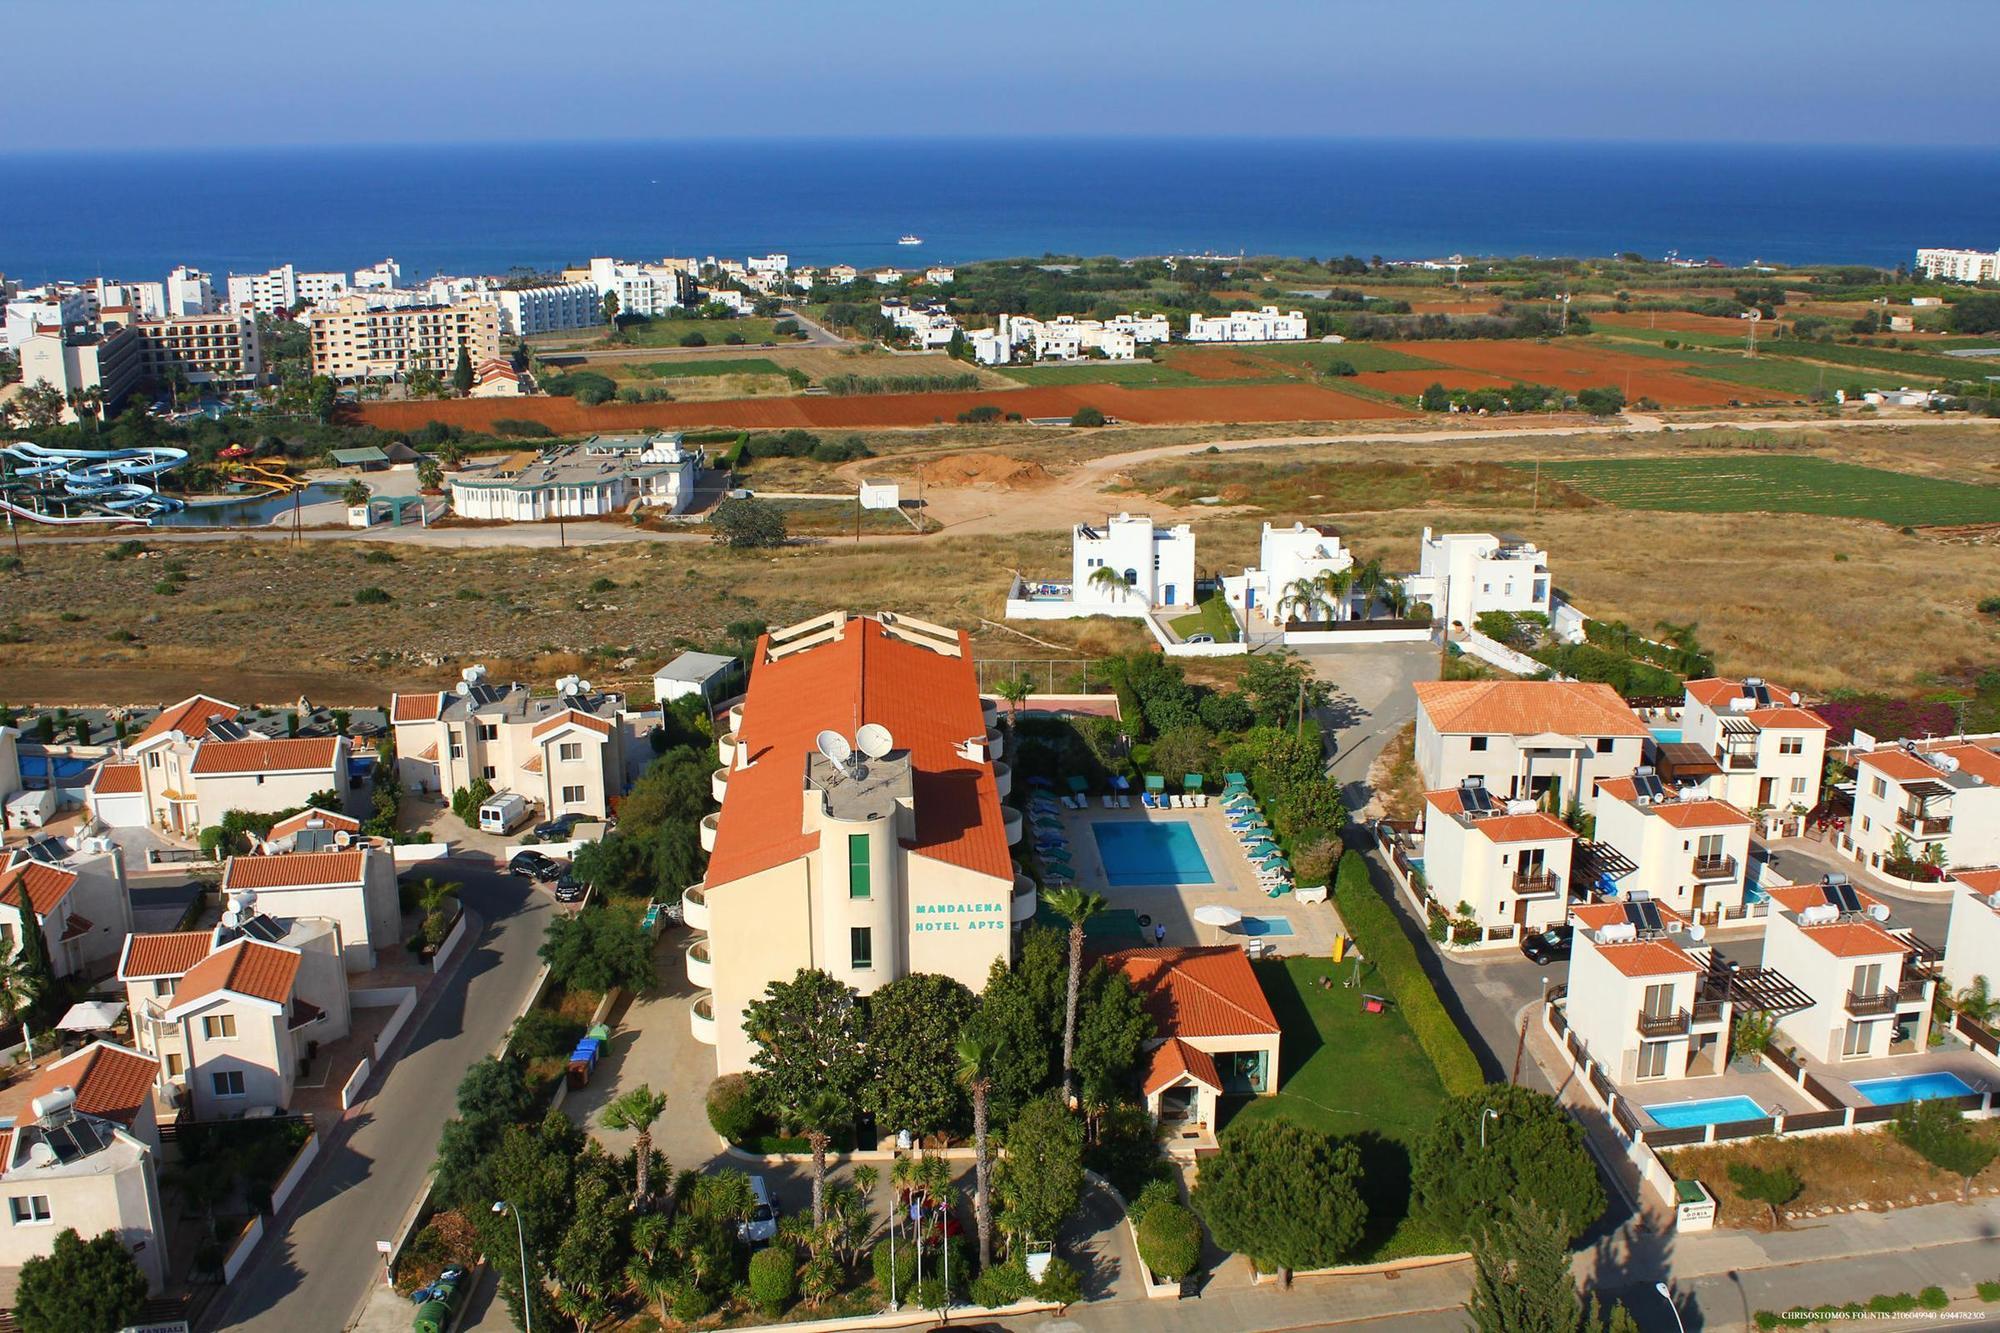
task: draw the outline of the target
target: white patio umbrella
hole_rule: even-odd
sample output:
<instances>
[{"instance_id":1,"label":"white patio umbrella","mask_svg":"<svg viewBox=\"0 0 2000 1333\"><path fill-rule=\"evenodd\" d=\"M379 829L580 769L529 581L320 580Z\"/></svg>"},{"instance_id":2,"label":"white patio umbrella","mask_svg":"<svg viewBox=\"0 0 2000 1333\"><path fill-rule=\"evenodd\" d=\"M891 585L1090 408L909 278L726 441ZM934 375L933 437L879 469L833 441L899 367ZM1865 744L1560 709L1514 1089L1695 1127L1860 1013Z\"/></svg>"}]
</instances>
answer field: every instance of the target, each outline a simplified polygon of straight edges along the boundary
<instances>
[{"instance_id":1,"label":"white patio umbrella","mask_svg":"<svg viewBox=\"0 0 2000 1333\"><path fill-rule=\"evenodd\" d=\"M1222 904L1209 904L1197 908L1193 914L1193 919L1202 924L1214 926L1225 929L1239 924L1244 916L1238 909Z\"/></svg>"},{"instance_id":2,"label":"white patio umbrella","mask_svg":"<svg viewBox=\"0 0 2000 1333\"><path fill-rule=\"evenodd\" d=\"M71 1006L55 1026L61 1031L87 1032L105 1030L115 1026L126 1009L123 1002L85 1001Z\"/></svg>"}]
</instances>

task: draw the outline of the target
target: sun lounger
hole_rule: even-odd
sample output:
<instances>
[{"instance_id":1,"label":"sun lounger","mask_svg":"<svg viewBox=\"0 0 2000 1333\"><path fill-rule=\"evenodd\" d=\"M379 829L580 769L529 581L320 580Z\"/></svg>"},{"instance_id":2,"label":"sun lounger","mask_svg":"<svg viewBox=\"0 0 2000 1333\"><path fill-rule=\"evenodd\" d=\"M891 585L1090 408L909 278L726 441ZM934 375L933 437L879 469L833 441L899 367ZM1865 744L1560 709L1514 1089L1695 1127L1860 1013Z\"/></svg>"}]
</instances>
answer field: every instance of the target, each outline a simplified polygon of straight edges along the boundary
<instances>
[{"instance_id":1,"label":"sun lounger","mask_svg":"<svg viewBox=\"0 0 2000 1333\"><path fill-rule=\"evenodd\" d=\"M1194 798L1198 808L1205 808L1209 802L1209 796L1205 793L1199 793Z\"/></svg>"},{"instance_id":2,"label":"sun lounger","mask_svg":"<svg viewBox=\"0 0 2000 1333\"><path fill-rule=\"evenodd\" d=\"M1119 794L1116 799L1118 808L1123 809L1127 809L1131 808L1129 795Z\"/></svg>"},{"instance_id":3,"label":"sun lounger","mask_svg":"<svg viewBox=\"0 0 2000 1333\"><path fill-rule=\"evenodd\" d=\"M1151 809L1158 808L1155 797L1150 793L1142 793L1141 798L1143 808Z\"/></svg>"}]
</instances>

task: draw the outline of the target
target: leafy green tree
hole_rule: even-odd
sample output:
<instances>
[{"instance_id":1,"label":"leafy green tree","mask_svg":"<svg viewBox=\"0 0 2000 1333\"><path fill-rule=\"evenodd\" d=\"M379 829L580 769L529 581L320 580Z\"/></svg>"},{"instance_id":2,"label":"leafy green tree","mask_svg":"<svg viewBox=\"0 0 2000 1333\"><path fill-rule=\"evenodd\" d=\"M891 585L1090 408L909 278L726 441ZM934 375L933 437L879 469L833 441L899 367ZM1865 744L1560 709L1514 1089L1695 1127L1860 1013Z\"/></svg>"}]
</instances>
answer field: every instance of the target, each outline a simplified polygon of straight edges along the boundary
<instances>
[{"instance_id":1,"label":"leafy green tree","mask_svg":"<svg viewBox=\"0 0 2000 1333\"><path fill-rule=\"evenodd\" d=\"M1572 1272L1567 1220L1549 1214L1531 1199L1507 1200L1499 1216L1473 1241L1474 1287L1468 1306L1476 1333L1592 1333L1596 1322L1588 1318Z\"/></svg>"},{"instance_id":2,"label":"leafy green tree","mask_svg":"<svg viewBox=\"0 0 2000 1333\"><path fill-rule=\"evenodd\" d=\"M725 499L717 505L708 520L716 541L734 548L771 548L783 546L787 539L787 527L784 512L773 504L750 497Z\"/></svg>"},{"instance_id":3,"label":"leafy green tree","mask_svg":"<svg viewBox=\"0 0 2000 1333\"><path fill-rule=\"evenodd\" d=\"M467 1069L456 1091L456 1116L446 1122L441 1132L435 1165L437 1196L469 1212L491 1204L485 1173L486 1160L498 1146L507 1129L527 1118L536 1100L515 1060L488 1056Z\"/></svg>"},{"instance_id":4,"label":"leafy green tree","mask_svg":"<svg viewBox=\"0 0 2000 1333\"><path fill-rule=\"evenodd\" d=\"M1061 1222L1080 1207L1083 1183L1083 1136L1081 1124L1062 1104L1050 1098L1040 1098L1023 1107L1005 1133L1005 1154L998 1173L997 1189L1008 1230L1018 1236L1053 1240Z\"/></svg>"},{"instance_id":5,"label":"leafy green tree","mask_svg":"<svg viewBox=\"0 0 2000 1333\"><path fill-rule=\"evenodd\" d=\"M566 988L602 992L618 988L634 995L650 989L656 979L652 941L635 911L624 906L592 905L573 915L552 917L538 955L550 967L552 980Z\"/></svg>"},{"instance_id":6,"label":"leafy green tree","mask_svg":"<svg viewBox=\"0 0 2000 1333\"><path fill-rule=\"evenodd\" d=\"M1072 427L1085 428L1101 427L1107 424L1106 416L1100 409L1087 405L1076 409L1069 423Z\"/></svg>"},{"instance_id":7,"label":"leafy green tree","mask_svg":"<svg viewBox=\"0 0 2000 1333\"><path fill-rule=\"evenodd\" d=\"M1764 1203L1769 1209L1773 1228L1781 1228L1784 1224L1782 1209L1803 1193L1804 1183L1790 1166L1765 1168L1742 1162L1729 1164L1728 1177L1740 1196L1747 1201Z\"/></svg>"},{"instance_id":8,"label":"leafy green tree","mask_svg":"<svg viewBox=\"0 0 2000 1333\"><path fill-rule=\"evenodd\" d=\"M522 1324L523 1301L533 1300L536 1324L546 1319L554 1326L554 1310L547 1290L540 1281L524 1288L516 1232L517 1216L531 1274L546 1275L545 1261L554 1256L573 1220L578 1166L588 1142L587 1136L559 1110L551 1110L537 1124L509 1126L485 1163L488 1194L465 1210L476 1220L482 1249L499 1276L501 1290L518 1325ZM490 1206L494 1199L507 1202L508 1212L494 1213Z\"/></svg>"},{"instance_id":9,"label":"leafy green tree","mask_svg":"<svg viewBox=\"0 0 2000 1333\"><path fill-rule=\"evenodd\" d=\"M968 1034L959 1038L955 1049L958 1060L958 1078L971 1096L975 1153L975 1217L978 1236L980 1265L982 1273L992 1266L991 1162L989 1147L989 1097L992 1086L991 1069L997 1050L993 1042Z\"/></svg>"},{"instance_id":10,"label":"leafy green tree","mask_svg":"<svg viewBox=\"0 0 2000 1333\"><path fill-rule=\"evenodd\" d=\"M616 291L606 291L603 296L601 306L603 322L612 326L615 332L617 327L621 308L620 297Z\"/></svg>"},{"instance_id":11,"label":"leafy green tree","mask_svg":"<svg viewBox=\"0 0 2000 1333\"><path fill-rule=\"evenodd\" d=\"M919 973L900 978L873 994L869 1004L868 1050L874 1070L862 1094L862 1104L873 1110L880 1124L889 1129L908 1129L920 1135L940 1132L959 1122L963 1100L957 1077L955 1052L960 1033L977 1008L978 1000L963 984L950 977Z\"/></svg>"},{"instance_id":12,"label":"leafy green tree","mask_svg":"<svg viewBox=\"0 0 2000 1333\"><path fill-rule=\"evenodd\" d=\"M803 1106L818 1092L827 1091L855 1105L869 1076L869 1064L853 990L823 971L801 968L791 981L773 981L746 1009L743 1028L757 1046L752 1060L769 1103L783 1107Z\"/></svg>"},{"instance_id":13,"label":"leafy green tree","mask_svg":"<svg viewBox=\"0 0 2000 1333\"><path fill-rule=\"evenodd\" d=\"M1360 1190L1362 1169L1361 1150L1353 1143L1285 1121L1274 1120L1238 1127L1222 1137L1218 1154L1205 1160L1193 1197L1193 1206L1219 1245L1281 1270L1287 1282L1293 1269L1327 1267L1349 1257L1362 1238L1368 1211Z\"/></svg>"},{"instance_id":14,"label":"leafy green tree","mask_svg":"<svg viewBox=\"0 0 2000 1333\"><path fill-rule=\"evenodd\" d=\"M565 1292L579 1293L591 1303L603 1302L623 1293L625 1264L630 1253L631 1197L625 1192L617 1166L593 1140L572 1163L569 1199L561 1235L551 1256L550 1273Z\"/></svg>"},{"instance_id":15,"label":"leafy green tree","mask_svg":"<svg viewBox=\"0 0 2000 1333\"><path fill-rule=\"evenodd\" d=\"M1155 1035L1155 1023L1124 974L1096 965L1086 977L1075 1055L1076 1074L1086 1105L1105 1106L1115 1104L1127 1095L1146 1043Z\"/></svg>"},{"instance_id":16,"label":"leafy green tree","mask_svg":"<svg viewBox=\"0 0 2000 1333\"><path fill-rule=\"evenodd\" d=\"M599 1117L606 1127L615 1130L630 1130L635 1132L636 1179L634 1193L635 1203L643 1208L651 1200L650 1173L652 1150L652 1127L665 1110L667 1102L666 1094L652 1092L648 1084L642 1083L608 1102Z\"/></svg>"},{"instance_id":17,"label":"leafy green tree","mask_svg":"<svg viewBox=\"0 0 2000 1333\"><path fill-rule=\"evenodd\" d=\"M775 1243L751 1255L748 1281L751 1297L766 1316L777 1316L795 1296L797 1289L797 1254L788 1243Z\"/></svg>"},{"instance_id":18,"label":"leafy green tree","mask_svg":"<svg viewBox=\"0 0 2000 1333\"><path fill-rule=\"evenodd\" d=\"M462 344L459 348L453 374L453 384L456 391L461 397L469 393L473 385L474 374L468 348Z\"/></svg>"},{"instance_id":19,"label":"leafy green tree","mask_svg":"<svg viewBox=\"0 0 2000 1333\"><path fill-rule=\"evenodd\" d=\"M1147 1210L1137 1229L1137 1245L1141 1259L1153 1274L1170 1282L1181 1282L1198 1266L1202 1247L1202 1229L1200 1221L1192 1211L1176 1201L1156 1204Z\"/></svg>"},{"instance_id":20,"label":"leafy green tree","mask_svg":"<svg viewBox=\"0 0 2000 1333\"><path fill-rule=\"evenodd\" d=\"M1310 714L1326 706L1331 697L1331 685L1315 675L1309 663L1296 654L1285 652L1274 654L1258 654L1247 658L1240 689L1250 703L1257 725L1284 728L1294 722L1301 707ZM1342 587L1334 597L1336 605L1344 604L1346 588ZM1351 571L1340 571L1352 584Z\"/></svg>"},{"instance_id":21,"label":"leafy green tree","mask_svg":"<svg viewBox=\"0 0 2000 1333\"><path fill-rule=\"evenodd\" d=\"M148 1292L146 1278L113 1231L106 1231L86 1242L74 1228L66 1228L55 1237L50 1254L27 1259L20 1267L13 1314L23 1333L111 1333L136 1322Z\"/></svg>"},{"instance_id":22,"label":"leafy green tree","mask_svg":"<svg viewBox=\"0 0 2000 1333\"><path fill-rule=\"evenodd\" d=\"M1624 393L1618 387L1587 387L1576 394L1578 408L1593 416L1606 417L1616 415L1624 409L1626 402Z\"/></svg>"},{"instance_id":23,"label":"leafy green tree","mask_svg":"<svg viewBox=\"0 0 2000 1333\"><path fill-rule=\"evenodd\" d=\"M1451 402L1450 395L1441 383L1434 382L1420 394L1419 405L1422 410L1429 412L1444 412L1449 410Z\"/></svg>"},{"instance_id":24,"label":"leafy green tree","mask_svg":"<svg viewBox=\"0 0 2000 1333\"><path fill-rule=\"evenodd\" d=\"M1071 1096L1078 1007L1083 973L1083 947L1086 922L1108 909L1108 903L1103 895L1072 886L1049 891L1044 897L1051 909L1069 923L1061 1072L1065 1097Z\"/></svg>"},{"instance_id":25,"label":"leafy green tree","mask_svg":"<svg viewBox=\"0 0 2000 1333\"><path fill-rule=\"evenodd\" d=\"M1992 1140L1976 1137L1958 1108L1936 1100L1919 1100L1907 1104L1899 1114L1895 1126L1896 1138L1935 1167L1959 1178L1961 1204L1968 1202L1972 1180L1993 1162L2000 1149Z\"/></svg>"},{"instance_id":26,"label":"leafy green tree","mask_svg":"<svg viewBox=\"0 0 2000 1333\"><path fill-rule=\"evenodd\" d=\"M1003 959L994 963L978 1009L968 1027L968 1034L993 1046L996 1052L991 1065L991 1111L996 1124L1005 1125L1025 1103L1053 1085L1058 1063L1066 978L1065 935L1054 928L1030 926L1022 935L1015 965L1010 969Z\"/></svg>"},{"instance_id":27,"label":"leafy green tree","mask_svg":"<svg viewBox=\"0 0 2000 1333\"><path fill-rule=\"evenodd\" d=\"M1568 1227L1570 1238L1579 1235L1603 1212L1606 1198L1579 1125L1554 1099L1540 1092L1510 1084L1495 1084L1449 1099L1412 1153L1412 1188L1418 1211L1448 1234L1470 1240L1501 1219L1500 1207L1509 1199L1529 1200Z\"/></svg>"}]
</instances>

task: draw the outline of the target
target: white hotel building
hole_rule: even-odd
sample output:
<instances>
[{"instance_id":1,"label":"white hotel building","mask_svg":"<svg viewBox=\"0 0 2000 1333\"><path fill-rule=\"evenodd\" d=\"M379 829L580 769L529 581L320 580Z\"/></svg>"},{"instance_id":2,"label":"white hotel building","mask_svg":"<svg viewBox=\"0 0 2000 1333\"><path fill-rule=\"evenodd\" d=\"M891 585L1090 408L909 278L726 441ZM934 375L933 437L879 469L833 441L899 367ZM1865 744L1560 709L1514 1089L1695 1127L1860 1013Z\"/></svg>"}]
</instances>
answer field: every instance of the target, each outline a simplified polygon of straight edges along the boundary
<instances>
[{"instance_id":1,"label":"white hotel building","mask_svg":"<svg viewBox=\"0 0 2000 1333\"><path fill-rule=\"evenodd\" d=\"M489 467L468 469L451 475L449 485L454 512L465 518L515 522L597 517L618 513L630 506L654 507L679 514L692 499L703 461L702 451L684 449L678 432L653 435L598 436L539 455L528 451L510 455Z\"/></svg>"},{"instance_id":2,"label":"white hotel building","mask_svg":"<svg viewBox=\"0 0 2000 1333\"><path fill-rule=\"evenodd\" d=\"M294 310L303 305L316 307L342 294L350 287L349 275L342 272L299 273L291 263L261 274L247 275L229 274L227 281L227 295L230 306L240 313L267 313L280 309Z\"/></svg>"},{"instance_id":3,"label":"white hotel building","mask_svg":"<svg viewBox=\"0 0 2000 1333\"><path fill-rule=\"evenodd\" d=\"M1237 311L1211 317L1196 314L1190 315L1186 340L1190 342L1252 342L1305 340L1308 328L1306 316L1300 311L1281 312L1275 306L1266 306L1254 311Z\"/></svg>"},{"instance_id":4,"label":"white hotel building","mask_svg":"<svg viewBox=\"0 0 2000 1333\"><path fill-rule=\"evenodd\" d=\"M502 334L523 337L536 334L594 327L603 324L602 295L593 282L577 281L522 288L499 288L485 294L500 308Z\"/></svg>"},{"instance_id":5,"label":"white hotel building","mask_svg":"<svg viewBox=\"0 0 2000 1333\"><path fill-rule=\"evenodd\" d=\"M598 294L600 302L605 294L617 293L620 313L649 317L660 317L681 313L692 289L688 275L678 268L662 264L630 263L606 257L592 258L588 267L588 280Z\"/></svg>"},{"instance_id":6,"label":"white hotel building","mask_svg":"<svg viewBox=\"0 0 2000 1333\"><path fill-rule=\"evenodd\" d=\"M1920 248L1916 253L1916 267L1930 279L1972 283L2000 281L2000 251L1982 251L1952 248Z\"/></svg>"}]
</instances>

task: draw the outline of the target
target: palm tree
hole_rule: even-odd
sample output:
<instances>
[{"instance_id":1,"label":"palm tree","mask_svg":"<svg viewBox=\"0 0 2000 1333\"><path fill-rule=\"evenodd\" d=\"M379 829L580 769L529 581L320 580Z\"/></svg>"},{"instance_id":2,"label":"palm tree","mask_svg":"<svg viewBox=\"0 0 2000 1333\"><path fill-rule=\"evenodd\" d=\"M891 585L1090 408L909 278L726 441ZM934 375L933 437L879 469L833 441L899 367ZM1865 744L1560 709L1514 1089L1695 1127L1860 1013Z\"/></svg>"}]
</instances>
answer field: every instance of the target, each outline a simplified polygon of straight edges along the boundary
<instances>
[{"instance_id":1,"label":"palm tree","mask_svg":"<svg viewBox=\"0 0 2000 1333\"><path fill-rule=\"evenodd\" d=\"M1402 579L1386 578L1383 582L1383 594L1395 618L1400 619L1407 615L1412 602L1412 597Z\"/></svg>"},{"instance_id":2,"label":"palm tree","mask_svg":"<svg viewBox=\"0 0 2000 1333\"><path fill-rule=\"evenodd\" d=\"M992 1263L992 1219L989 1184L990 1166L988 1147L988 1099L992 1084L991 1065L998 1052L998 1043L967 1035L958 1040L959 1078L971 1094L975 1145L975 1210L981 1271L985 1271Z\"/></svg>"},{"instance_id":3,"label":"palm tree","mask_svg":"<svg viewBox=\"0 0 2000 1333\"><path fill-rule=\"evenodd\" d=\"M368 505L372 494L370 488L357 477L347 482L342 492L342 504L349 509Z\"/></svg>"},{"instance_id":4,"label":"palm tree","mask_svg":"<svg viewBox=\"0 0 2000 1333\"><path fill-rule=\"evenodd\" d=\"M650 1202L650 1160L652 1148L651 1128L665 1110L666 1094L654 1094L644 1082L612 1100L603 1109L601 1121L608 1129L636 1131L635 1149L637 1160L633 1207L642 1207Z\"/></svg>"},{"instance_id":5,"label":"palm tree","mask_svg":"<svg viewBox=\"0 0 2000 1333\"><path fill-rule=\"evenodd\" d=\"M28 963L24 954L18 952L10 957L0 960L0 1019L10 1026L15 1023L23 1011L31 1008L39 997L41 978Z\"/></svg>"},{"instance_id":6,"label":"palm tree","mask_svg":"<svg viewBox=\"0 0 2000 1333\"><path fill-rule=\"evenodd\" d=\"M1374 594L1383 587L1385 579L1382 565L1379 558L1370 560L1353 572L1353 587L1363 595L1364 610L1371 604Z\"/></svg>"},{"instance_id":7,"label":"palm tree","mask_svg":"<svg viewBox=\"0 0 2000 1333\"><path fill-rule=\"evenodd\" d=\"M1313 579L1300 577L1285 586L1275 608L1280 620L1294 619L1292 613L1299 613L1297 618L1309 620L1316 618L1314 613L1323 610L1331 614L1332 604L1322 593L1318 585Z\"/></svg>"},{"instance_id":8,"label":"palm tree","mask_svg":"<svg viewBox=\"0 0 2000 1333\"><path fill-rule=\"evenodd\" d=\"M442 482L442 469L438 463L432 460L425 460L417 469L417 478L421 488L427 491L434 491L440 489Z\"/></svg>"},{"instance_id":9,"label":"palm tree","mask_svg":"<svg viewBox=\"0 0 2000 1333\"><path fill-rule=\"evenodd\" d=\"M1330 568L1322 570L1314 579L1315 585L1333 606L1335 619L1346 619L1348 610L1348 596L1355 583L1355 573L1352 566L1338 569Z\"/></svg>"},{"instance_id":10,"label":"palm tree","mask_svg":"<svg viewBox=\"0 0 2000 1333\"><path fill-rule=\"evenodd\" d=\"M464 460L466 453L465 445L458 440L448 438L437 445L433 452L437 461L447 468L455 468Z\"/></svg>"},{"instance_id":11,"label":"palm tree","mask_svg":"<svg viewBox=\"0 0 2000 1333\"><path fill-rule=\"evenodd\" d=\"M1108 595L1113 595L1121 599L1129 595L1130 586L1117 571L1108 566L1100 566L1092 572L1087 581L1087 586L1094 589L1104 589Z\"/></svg>"},{"instance_id":12,"label":"palm tree","mask_svg":"<svg viewBox=\"0 0 2000 1333\"><path fill-rule=\"evenodd\" d=\"M1065 1017L1062 1056L1062 1081L1066 1099L1073 1097L1072 1080L1076 1022L1080 991L1085 922L1106 910L1109 904L1102 895L1071 886L1048 891L1047 900L1054 911L1070 923Z\"/></svg>"},{"instance_id":13,"label":"palm tree","mask_svg":"<svg viewBox=\"0 0 2000 1333\"><path fill-rule=\"evenodd\" d=\"M848 1117L848 1108L844 1098L831 1091L821 1090L811 1095L792 1109L792 1118L798 1122L807 1140L812 1153L812 1223L815 1233L823 1229L825 1222L825 1185L827 1149L831 1141L831 1128Z\"/></svg>"},{"instance_id":14,"label":"palm tree","mask_svg":"<svg viewBox=\"0 0 2000 1333\"><path fill-rule=\"evenodd\" d=\"M998 682L993 691L1010 705L1010 719L1017 718L1022 705L1032 692L1032 682L1023 674Z\"/></svg>"}]
</instances>

